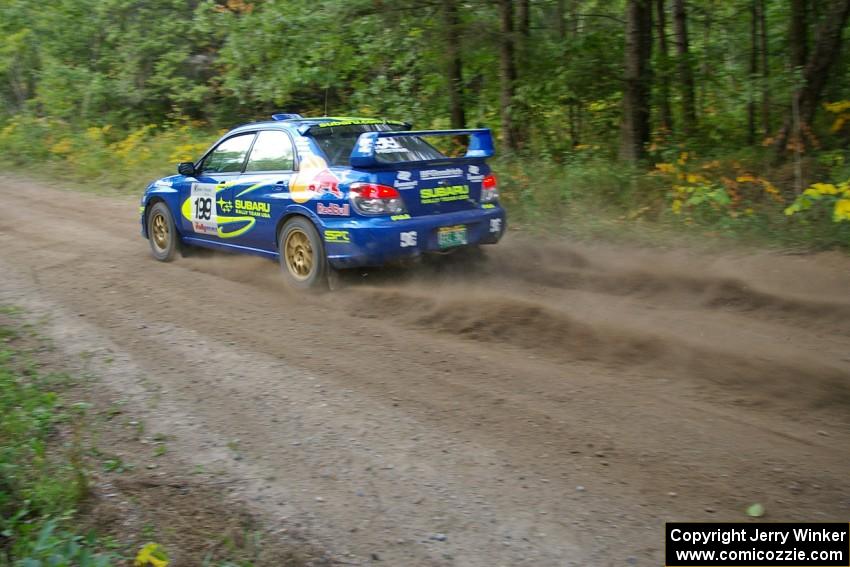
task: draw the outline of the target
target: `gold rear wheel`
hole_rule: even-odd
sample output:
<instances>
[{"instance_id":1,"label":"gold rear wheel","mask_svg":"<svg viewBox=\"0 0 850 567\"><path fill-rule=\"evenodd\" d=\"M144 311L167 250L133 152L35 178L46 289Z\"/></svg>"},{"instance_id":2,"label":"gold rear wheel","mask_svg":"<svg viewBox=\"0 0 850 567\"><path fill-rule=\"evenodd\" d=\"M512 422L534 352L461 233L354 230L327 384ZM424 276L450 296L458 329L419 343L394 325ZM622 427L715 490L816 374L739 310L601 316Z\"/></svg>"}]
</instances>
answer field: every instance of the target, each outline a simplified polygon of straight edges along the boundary
<instances>
[{"instance_id":1,"label":"gold rear wheel","mask_svg":"<svg viewBox=\"0 0 850 567\"><path fill-rule=\"evenodd\" d=\"M308 279L312 272L315 261L314 251L308 235L299 228L294 228L287 234L284 246L285 264L292 277L300 281L304 281Z\"/></svg>"},{"instance_id":2,"label":"gold rear wheel","mask_svg":"<svg viewBox=\"0 0 850 567\"><path fill-rule=\"evenodd\" d=\"M286 283L291 287L304 290L311 289L327 288L328 278L331 268L328 262L322 238L316 228L310 220L302 216L293 216L287 220L280 231L278 238L279 259Z\"/></svg>"}]
</instances>

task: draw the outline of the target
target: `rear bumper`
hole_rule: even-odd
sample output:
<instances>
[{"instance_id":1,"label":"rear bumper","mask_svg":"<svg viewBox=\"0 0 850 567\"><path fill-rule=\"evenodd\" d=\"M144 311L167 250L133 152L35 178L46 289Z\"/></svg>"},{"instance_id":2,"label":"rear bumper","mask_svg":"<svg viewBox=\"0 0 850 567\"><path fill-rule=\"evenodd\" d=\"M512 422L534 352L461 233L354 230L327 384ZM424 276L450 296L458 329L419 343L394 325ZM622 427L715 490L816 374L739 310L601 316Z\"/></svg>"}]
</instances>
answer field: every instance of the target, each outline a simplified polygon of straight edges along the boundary
<instances>
[{"instance_id":1,"label":"rear bumper","mask_svg":"<svg viewBox=\"0 0 850 567\"><path fill-rule=\"evenodd\" d=\"M346 268L383 265L389 262L413 258L429 252L441 251L438 240L438 228L462 225L466 227L467 247L482 244L493 244L499 241L506 229L506 218L504 209L496 205L491 208L483 208L429 216L395 220L385 217L372 219L356 218L336 220L323 219L322 234L330 264L336 268Z\"/></svg>"}]
</instances>

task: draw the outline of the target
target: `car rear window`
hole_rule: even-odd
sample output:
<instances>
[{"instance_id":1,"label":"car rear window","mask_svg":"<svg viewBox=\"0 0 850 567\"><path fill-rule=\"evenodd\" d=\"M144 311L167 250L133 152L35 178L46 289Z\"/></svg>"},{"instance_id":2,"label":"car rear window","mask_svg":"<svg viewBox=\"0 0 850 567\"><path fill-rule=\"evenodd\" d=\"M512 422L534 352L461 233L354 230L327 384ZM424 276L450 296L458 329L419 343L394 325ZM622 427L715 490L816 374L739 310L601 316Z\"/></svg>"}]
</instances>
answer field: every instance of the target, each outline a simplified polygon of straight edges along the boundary
<instances>
[{"instance_id":1,"label":"car rear window","mask_svg":"<svg viewBox=\"0 0 850 567\"><path fill-rule=\"evenodd\" d=\"M384 124L359 124L357 125L345 125L322 128L311 134L324 153L329 164L336 166L348 166L350 155L359 136L364 132L383 131L390 131L394 127ZM446 158L442 153L418 136L405 136L390 138L379 138L376 153L378 161L386 163L392 163L429 160Z\"/></svg>"}]
</instances>

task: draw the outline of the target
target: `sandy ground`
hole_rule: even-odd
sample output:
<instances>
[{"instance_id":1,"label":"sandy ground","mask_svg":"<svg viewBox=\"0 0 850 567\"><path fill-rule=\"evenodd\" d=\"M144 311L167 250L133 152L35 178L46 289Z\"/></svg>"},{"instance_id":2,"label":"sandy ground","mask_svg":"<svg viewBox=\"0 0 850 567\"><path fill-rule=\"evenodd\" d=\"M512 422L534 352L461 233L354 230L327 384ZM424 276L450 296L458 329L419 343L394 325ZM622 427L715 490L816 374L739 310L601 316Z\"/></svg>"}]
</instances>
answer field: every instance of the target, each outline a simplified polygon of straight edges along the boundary
<instances>
[{"instance_id":1,"label":"sandy ground","mask_svg":"<svg viewBox=\"0 0 850 567\"><path fill-rule=\"evenodd\" d=\"M664 521L845 521L850 515L850 259L837 253L806 256L763 254L704 255L551 242L540 244L514 236L487 251L486 261L348 274L334 294L287 292L275 263L242 256L199 254L165 264L154 262L138 230L137 199L81 194L8 178L0 186L0 303L17 304L43 320L45 330L71 361L83 355L104 388L145 416L151 430L170 435L172 451L190 467L203 467L229 479L227 497L242 501L282 535L308 541L344 564L495 566L534 565L661 565ZM748 520L743 510L754 501L766 506L764 519Z\"/></svg>"}]
</instances>

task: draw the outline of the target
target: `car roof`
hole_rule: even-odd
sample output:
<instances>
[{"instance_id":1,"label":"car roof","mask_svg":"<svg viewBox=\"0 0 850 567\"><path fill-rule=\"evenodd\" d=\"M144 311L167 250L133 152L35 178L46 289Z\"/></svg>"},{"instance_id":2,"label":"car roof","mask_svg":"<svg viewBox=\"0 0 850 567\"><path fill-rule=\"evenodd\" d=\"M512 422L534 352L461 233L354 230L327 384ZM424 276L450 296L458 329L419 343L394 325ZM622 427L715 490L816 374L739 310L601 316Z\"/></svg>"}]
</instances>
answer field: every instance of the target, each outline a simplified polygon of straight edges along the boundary
<instances>
[{"instance_id":1,"label":"car roof","mask_svg":"<svg viewBox=\"0 0 850 567\"><path fill-rule=\"evenodd\" d=\"M286 129L298 131L300 126L311 126L331 122L350 122L355 124L362 121L364 123L378 123L401 124L401 122L397 121L382 119L378 119L371 117L332 117L325 116L321 117L306 117L278 120L264 121L240 125L230 130L228 134L240 131L251 130L259 128L268 129Z\"/></svg>"}]
</instances>

